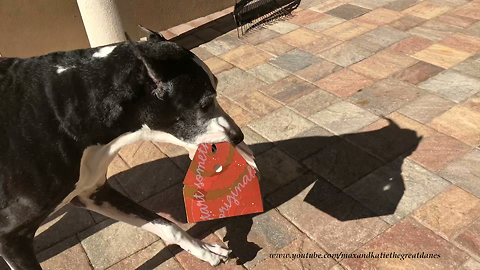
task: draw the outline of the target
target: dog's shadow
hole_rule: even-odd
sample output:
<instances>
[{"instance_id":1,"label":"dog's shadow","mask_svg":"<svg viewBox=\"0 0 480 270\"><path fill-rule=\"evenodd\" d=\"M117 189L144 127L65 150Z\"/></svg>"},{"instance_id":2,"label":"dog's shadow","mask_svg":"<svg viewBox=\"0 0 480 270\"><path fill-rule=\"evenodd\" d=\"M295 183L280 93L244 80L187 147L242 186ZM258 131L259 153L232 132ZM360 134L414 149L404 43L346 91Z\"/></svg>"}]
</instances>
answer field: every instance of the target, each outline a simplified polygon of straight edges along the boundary
<instances>
[{"instance_id":1,"label":"dog's shadow","mask_svg":"<svg viewBox=\"0 0 480 270\"><path fill-rule=\"evenodd\" d=\"M249 145L256 156L257 164L261 173L260 182L265 212L280 206L301 193L309 189L304 201L320 210L341 221L353 220L393 214L404 192L405 188L401 172L402 161L415 150L421 139L415 131L401 128L389 119L389 124L377 130L336 136L310 136L269 143L261 143ZM207 236L210 232L223 228L223 239L237 259L239 265L253 260L262 246L247 240L252 227L254 217L263 213L243 216L197 223L188 229L189 233L197 237ZM186 218L182 194L182 177L177 178L174 185L167 190L169 196L161 196L167 192L156 195L157 199L148 199L140 203L152 210L182 223L186 222ZM132 179L141 175L143 179L138 179L138 186L141 182L159 178L153 168L161 165L168 159L161 159L134 167L114 176L120 179ZM136 269L141 270L153 269L171 257L171 249L174 255L182 250L177 248L165 249ZM36 241L45 239L54 234L56 229L70 223L64 218L49 229L36 237ZM189 158L185 155L171 159L184 170L188 169ZM353 211L351 203L345 203L345 197L368 207L361 211ZM68 245L38 259L45 260L57 254L68 247ZM353 200L350 195L353 189L355 194ZM97 231L89 229L92 235ZM314 130L312 134L323 132Z\"/></svg>"}]
</instances>

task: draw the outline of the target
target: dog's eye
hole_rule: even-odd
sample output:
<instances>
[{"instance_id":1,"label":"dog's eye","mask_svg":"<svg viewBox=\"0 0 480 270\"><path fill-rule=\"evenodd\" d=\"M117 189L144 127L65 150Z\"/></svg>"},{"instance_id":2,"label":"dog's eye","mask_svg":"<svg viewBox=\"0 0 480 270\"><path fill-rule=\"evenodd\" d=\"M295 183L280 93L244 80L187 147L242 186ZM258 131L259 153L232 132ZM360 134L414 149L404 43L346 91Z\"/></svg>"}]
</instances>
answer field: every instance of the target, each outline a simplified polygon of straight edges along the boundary
<instances>
[{"instance_id":1,"label":"dog's eye","mask_svg":"<svg viewBox=\"0 0 480 270\"><path fill-rule=\"evenodd\" d=\"M209 96L205 98L203 98L200 102L200 109L203 111L201 112L206 112L210 110L210 109L214 107L215 97L213 96Z\"/></svg>"},{"instance_id":2,"label":"dog's eye","mask_svg":"<svg viewBox=\"0 0 480 270\"><path fill-rule=\"evenodd\" d=\"M205 103L201 105L201 110L205 112L209 110L211 104L209 103Z\"/></svg>"}]
</instances>

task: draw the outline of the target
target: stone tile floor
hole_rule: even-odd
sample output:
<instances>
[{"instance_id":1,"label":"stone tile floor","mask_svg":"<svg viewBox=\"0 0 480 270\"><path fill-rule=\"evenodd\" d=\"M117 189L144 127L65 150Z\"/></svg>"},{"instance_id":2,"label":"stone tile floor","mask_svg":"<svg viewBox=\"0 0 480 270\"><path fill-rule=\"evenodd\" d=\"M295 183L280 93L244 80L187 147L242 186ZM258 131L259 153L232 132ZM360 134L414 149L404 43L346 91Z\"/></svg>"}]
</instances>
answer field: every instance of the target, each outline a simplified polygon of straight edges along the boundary
<instances>
[{"instance_id":1,"label":"stone tile floor","mask_svg":"<svg viewBox=\"0 0 480 270\"><path fill-rule=\"evenodd\" d=\"M189 162L184 150L172 146L145 142L126 147L111 164L109 174L111 184L128 196L160 214L174 219L191 234L213 243L225 243L237 258L217 269L480 269L480 0L311 0L301 2L293 17L238 39L229 9L164 31L164 35L191 49L209 65L219 80L218 101L243 129L247 142L255 152L262 176L261 187L265 202L265 213L186 225L182 195L182 180ZM41 227L36 238L36 248L44 269L210 269L209 265L174 247L166 247L159 238L141 230L79 209L64 210L52 217ZM356 253L371 252L415 253L420 252L441 254L438 259L270 259L269 253Z\"/></svg>"}]
</instances>

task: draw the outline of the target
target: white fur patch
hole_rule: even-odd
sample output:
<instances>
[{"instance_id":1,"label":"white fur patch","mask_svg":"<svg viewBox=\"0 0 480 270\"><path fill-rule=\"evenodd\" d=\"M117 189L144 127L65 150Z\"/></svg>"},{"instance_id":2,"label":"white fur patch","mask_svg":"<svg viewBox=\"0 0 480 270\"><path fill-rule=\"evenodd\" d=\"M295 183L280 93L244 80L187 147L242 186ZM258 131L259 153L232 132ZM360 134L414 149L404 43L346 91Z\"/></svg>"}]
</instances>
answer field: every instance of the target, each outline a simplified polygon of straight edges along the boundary
<instances>
[{"instance_id":1,"label":"white fur patch","mask_svg":"<svg viewBox=\"0 0 480 270\"><path fill-rule=\"evenodd\" d=\"M225 118L226 117L220 116L222 117L218 117L217 120L218 124L228 130L229 128L230 130L230 126L228 122Z\"/></svg>"},{"instance_id":2,"label":"white fur patch","mask_svg":"<svg viewBox=\"0 0 480 270\"><path fill-rule=\"evenodd\" d=\"M106 46L101 48L96 52L92 55L92 57L97 58L103 58L108 56L116 47L117 46Z\"/></svg>"},{"instance_id":3,"label":"white fur patch","mask_svg":"<svg viewBox=\"0 0 480 270\"><path fill-rule=\"evenodd\" d=\"M204 261L208 262L213 266L218 265L221 261L225 261L228 257L229 251L219 245L213 245L204 243L201 241L192 237L176 225L174 224L164 225L151 222L144 224L141 228L151 232L159 236L168 244L177 244L183 249L200 259Z\"/></svg>"},{"instance_id":4,"label":"white fur patch","mask_svg":"<svg viewBox=\"0 0 480 270\"><path fill-rule=\"evenodd\" d=\"M224 123L223 117L218 117L208 121L206 131L204 134L200 134L200 135L196 137L195 142L198 145L202 143L213 143L225 141L228 141L227 128L220 123Z\"/></svg>"},{"instance_id":5,"label":"white fur patch","mask_svg":"<svg viewBox=\"0 0 480 270\"><path fill-rule=\"evenodd\" d=\"M58 66L54 66L58 69L56 70L57 74L60 74L69 69L71 68L69 67L65 67L57 65Z\"/></svg>"}]
</instances>

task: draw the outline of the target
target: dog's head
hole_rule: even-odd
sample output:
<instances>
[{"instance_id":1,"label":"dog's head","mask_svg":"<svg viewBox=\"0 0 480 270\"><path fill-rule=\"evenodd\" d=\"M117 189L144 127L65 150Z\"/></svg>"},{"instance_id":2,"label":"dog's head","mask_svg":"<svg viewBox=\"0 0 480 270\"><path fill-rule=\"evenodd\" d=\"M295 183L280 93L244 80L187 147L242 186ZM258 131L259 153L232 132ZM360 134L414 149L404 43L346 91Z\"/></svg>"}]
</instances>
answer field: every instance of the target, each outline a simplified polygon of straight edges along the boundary
<instances>
[{"instance_id":1,"label":"dog's head","mask_svg":"<svg viewBox=\"0 0 480 270\"><path fill-rule=\"evenodd\" d=\"M148 100L144 111L141 116L143 122L151 129L165 132L190 145L198 145L202 143L212 143L224 141L228 141L235 145L243 141L244 136L240 129L232 119L219 105L216 99L216 88L218 81L211 71L196 55L172 42L167 41L160 33L145 29L149 33L147 42L131 44L136 55L142 62L148 75L148 81L145 85Z\"/></svg>"}]
</instances>

